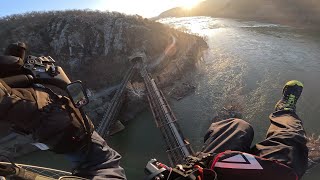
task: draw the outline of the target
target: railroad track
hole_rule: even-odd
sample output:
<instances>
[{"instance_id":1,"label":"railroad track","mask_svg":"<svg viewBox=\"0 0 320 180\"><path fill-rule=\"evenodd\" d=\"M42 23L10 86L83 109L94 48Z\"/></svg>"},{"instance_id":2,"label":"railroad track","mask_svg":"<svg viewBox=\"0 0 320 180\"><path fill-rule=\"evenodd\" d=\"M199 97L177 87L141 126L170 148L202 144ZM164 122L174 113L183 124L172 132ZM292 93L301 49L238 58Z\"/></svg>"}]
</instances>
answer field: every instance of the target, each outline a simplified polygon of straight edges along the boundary
<instances>
[{"instance_id":1,"label":"railroad track","mask_svg":"<svg viewBox=\"0 0 320 180\"><path fill-rule=\"evenodd\" d=\"M143 77L148 94L148 98L150 107L152 112L157 126L160 130L166 144L166 148L169 158L171 165L181 164L185 162L185 158L193 154L194 154L189 142L185 139L180 129L179 125L175 116L161 90L159 90L154 80L144 67L142 67L140 72L142 77Z\"/></svg>"},{"instance_id":2,"label":"railroad track","mask_svg":"<svg viewBox=\"0 0 320 180\"><path fill-rule=\"evenodd\" d=\"M118 115L121 108L122 102L123 102L123 98L122 98L125 91L126 86L128 82L131 78L134 73L136 65L132 65L127 72L123 80L122 81L120 86L118 90L113 97L110 104L107 109L99 123L99 124L96 129L97 133L102 137L105 139L109 136L112 125L116 122L117 119L116 118Z\"/></svg>"}]
</instances>

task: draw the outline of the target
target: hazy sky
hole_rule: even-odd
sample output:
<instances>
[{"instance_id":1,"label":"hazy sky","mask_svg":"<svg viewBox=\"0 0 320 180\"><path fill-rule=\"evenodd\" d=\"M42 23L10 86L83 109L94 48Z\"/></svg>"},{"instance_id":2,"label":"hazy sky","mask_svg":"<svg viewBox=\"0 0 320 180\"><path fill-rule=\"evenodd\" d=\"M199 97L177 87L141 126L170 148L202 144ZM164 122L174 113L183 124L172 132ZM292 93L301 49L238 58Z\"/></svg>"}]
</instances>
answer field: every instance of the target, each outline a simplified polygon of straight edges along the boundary
<instances>
[{"instance_id":1,"label":"hazy sky","mask_svg":"<svg viewBox=\"0 0 320 180\"><path fill-rule=\"evenodd\" d=\"M0 0L0 16L4 16L8 15L33 11L61 10L70 9L89 9L106 10L122 12L128 14L137 14L141 15L145 17L153 17L158 15L162 12L168 9L178 6L184 6L189 7L194 4L202 0Z\"/></svg>"}]
</instances>

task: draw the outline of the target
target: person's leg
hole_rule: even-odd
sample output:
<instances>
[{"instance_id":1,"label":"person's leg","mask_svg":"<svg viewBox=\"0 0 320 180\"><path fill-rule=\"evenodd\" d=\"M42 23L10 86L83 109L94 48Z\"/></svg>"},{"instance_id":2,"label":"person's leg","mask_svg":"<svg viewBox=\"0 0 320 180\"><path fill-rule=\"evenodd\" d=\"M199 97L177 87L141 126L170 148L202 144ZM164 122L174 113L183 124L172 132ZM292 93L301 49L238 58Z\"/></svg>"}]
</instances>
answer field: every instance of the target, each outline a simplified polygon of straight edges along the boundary
<instances>
[{"instance_id":1,"label":"person's leg","mask_svg":"<svg viewBox=\"0 0 320 180\"><path fill-rule=\"evenodd\" d=\"M308 161L308 149L306 145L307 141L301 120L299 118L294 112L286 111L278 111L270 115L271 125L267 133L267 136L265 140L255 145L252 149L251 153L266 159L275 160L290 167L294 169L298 176L301 177L305 172L307 167Z\"/></svg>"},{"instance_id":2,"label":"person's leg","mask_svg":"<svg viewBox=\"0 0 320 180\"><path fill-rule=\"evenodd\" d=\"M239 119L228 119L219 122L213 123L209 128L204 138L204 145L202 149L202 153L219 153L228 150L247 152L249 151L253 139L254 133L253 129L250 124L243 120Z\"/></svg>"},{"instance_id":3,"label":"person's leg","mask_svg":"<svg viewBox=\"0 0 320 180\"><path fill-rule=\"evenodd\" d=\"M275 112L270 115L271 124L269 129L265 140L257 144L251 149L251 153L266 159L274 160L293 168L296 173L300 178L305 172L307 167L308 159L308 149L306 145L307 141L306 136L301 119L296 115L295 110L295 105L302 91L303 86L301 82L295 81L291 81L286 84L283 93L283 98L276 104Z\"/></svg>"}]
</instances>

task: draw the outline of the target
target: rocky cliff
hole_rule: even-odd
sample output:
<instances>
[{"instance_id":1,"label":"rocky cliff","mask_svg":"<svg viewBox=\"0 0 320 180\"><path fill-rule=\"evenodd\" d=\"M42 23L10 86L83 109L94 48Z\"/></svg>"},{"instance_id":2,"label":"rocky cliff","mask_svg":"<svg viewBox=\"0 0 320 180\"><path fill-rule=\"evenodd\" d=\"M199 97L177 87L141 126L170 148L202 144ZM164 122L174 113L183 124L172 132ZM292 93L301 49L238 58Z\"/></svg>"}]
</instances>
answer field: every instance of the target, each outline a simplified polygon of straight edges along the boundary
<instances>
[{"instance_id":1,"label":"rocky cliff","mask_svg":"<svg viewBox=\"0 0 320 180\"><path fill-rule=\"evenodd\" d=\"M172 41L172 35L176 36L180 46L176 47L179 52L186 52L185 45L199 42L203 39L177 31L159 23L145 19L139 16L128 16L114 12L77 11L62 11L46 12L42 13L36 12L20 15L14 15L0 19L0 37L2 40L0 43L0 50L3 50L9 43L17 41L25 41L29 47L29 54L38 55L50 55L65 69L72 79L83 79L89 88L97 89L111 85L117 84L121 79L129 64L128 57L136 53L145 53L148 60L151 62L158 58Z\"/></svg>"}]
</instances>

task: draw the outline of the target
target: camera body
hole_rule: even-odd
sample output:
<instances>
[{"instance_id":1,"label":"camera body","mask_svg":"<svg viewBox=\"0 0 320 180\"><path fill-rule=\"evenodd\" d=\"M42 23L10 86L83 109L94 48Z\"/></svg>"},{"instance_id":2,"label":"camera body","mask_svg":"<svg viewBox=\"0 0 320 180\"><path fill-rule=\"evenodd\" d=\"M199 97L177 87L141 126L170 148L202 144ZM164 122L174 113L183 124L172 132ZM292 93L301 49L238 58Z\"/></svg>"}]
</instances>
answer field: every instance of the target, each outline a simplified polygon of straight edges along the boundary
<instances>
[{"instance_id":1,"label":"camera body","mask_svg":"<svg viewBox=\"0 0 320 180\"><path fill-rule=\"evenodd\" d=\"M35 80L35 83L48 84L56 86L62 89L65 89L67 85L71 83L71 82L63 70L60 66L55 66L55 60L49 56L42 56L38 57L29 55L26 59L24 64L23 67L27 74L31 75Z\"/></svg>"},{"instance_id":2,"label":"camera body","mask_svg":"<svg viewBox=\"0 0 320 180\"><path fill-rule=\"evenodd\" d=\"M151 159L147 164L145 168L145 172L146 176L145 180L194 180L203 179L217 180L217 175L215 171L207 168L210 163L212 162L213 156L209 154L205 155L201 158L191 156L185 157L186 163L177 165L173 168L166 165L160 162L155 159Z\"/></svg>"},{"instance_id":3,"label":"camera body","mask_svg":"<svg viewBox=\"0 0 320 180\"><path fill-rule=\"evenodd\" d=\"M4 53L4 56L0 56L0 78L6 82L9 86L14 87L26 87L34 83L48 84L56 86L64 90L68 84L71 84L69 79L61 67L55 65L55 60L49 56L42 56L38 57L29 55L25 59L27 47L25 43L21 42L9 44Z\"/></svg>"},{"instance_id":4,"label":"camera body","mask_svg":"<svg viewBox=\"0 0 320 180\"><path fill-rule=\"evenodd\" d=\"M66 86L71 83L69 79L62 68L58 66L55 66L55 60L49 56L41 56L39 57L28 55L24 62L20 57L11 56L7 55L5 56L0 56L0 68L1 74L0 78L8 85L13 88L22 88L27 87L35 83L52 85L64 90L65 90Z\"/></svg>"},{"instance_id":5,"label":"camera body","mask_svg":"<svg viewBox=\"0 0 320 180\"><path fill-rule=\"evenodd\" d=\"M144 179L149 180L160 180L165 178L165 174L166 176L168 173L169 167L166 166L159 162L155 159L151 159L147 164L145 168L145 174L148 176Z\"/></svg>"}]
</instances>

